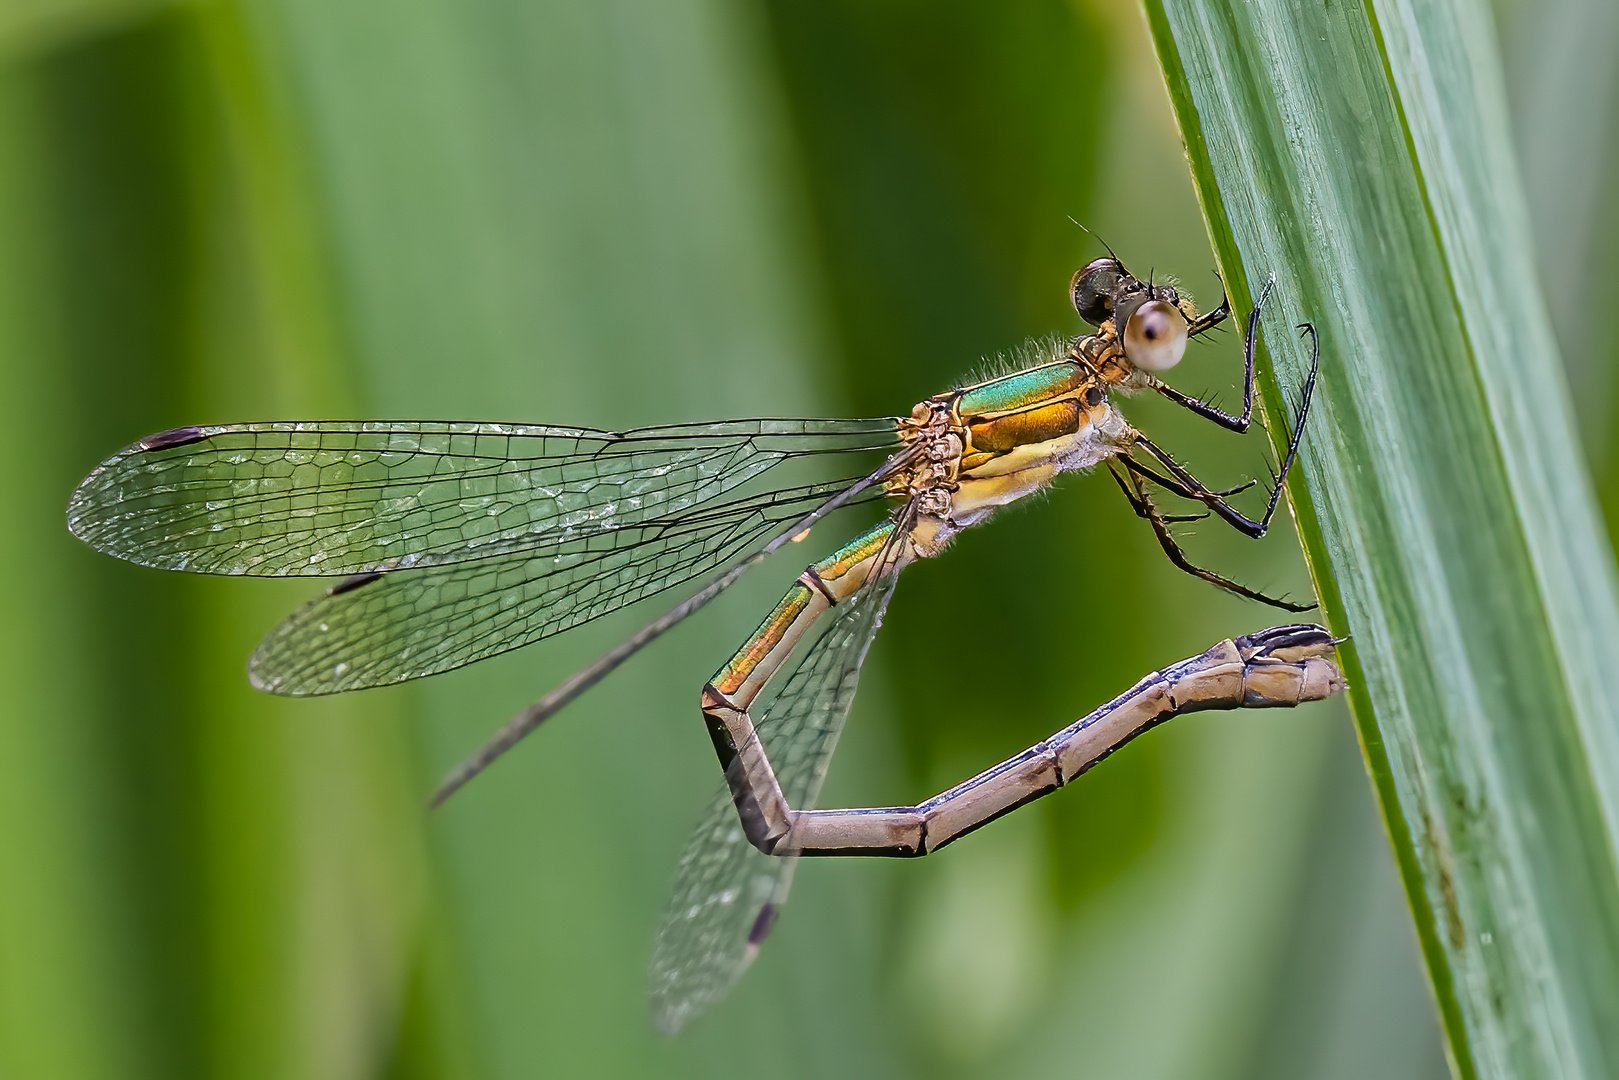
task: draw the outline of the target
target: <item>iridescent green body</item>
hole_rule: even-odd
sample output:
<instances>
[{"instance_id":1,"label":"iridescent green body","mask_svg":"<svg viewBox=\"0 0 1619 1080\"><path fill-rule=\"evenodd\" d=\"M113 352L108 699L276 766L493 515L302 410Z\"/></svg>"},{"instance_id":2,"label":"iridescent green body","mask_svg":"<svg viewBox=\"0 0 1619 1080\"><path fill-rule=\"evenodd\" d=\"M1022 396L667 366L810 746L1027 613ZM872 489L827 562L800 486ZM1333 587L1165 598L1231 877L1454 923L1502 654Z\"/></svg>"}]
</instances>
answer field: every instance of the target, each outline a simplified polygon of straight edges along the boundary
<instances>
[{"instance_id":1,"label":"iridescent green body","mask_svg":"<svg viewBox=\"0 0 1619 1080\"><path fill-rule=\"evenodd\" d=\"M1090 379L1090 375L1076 362L1063 360L1008 374L956 391L958 410L970 414L1001 412L1035 406L1079 388Z\"/></svg>"}]
</instances>

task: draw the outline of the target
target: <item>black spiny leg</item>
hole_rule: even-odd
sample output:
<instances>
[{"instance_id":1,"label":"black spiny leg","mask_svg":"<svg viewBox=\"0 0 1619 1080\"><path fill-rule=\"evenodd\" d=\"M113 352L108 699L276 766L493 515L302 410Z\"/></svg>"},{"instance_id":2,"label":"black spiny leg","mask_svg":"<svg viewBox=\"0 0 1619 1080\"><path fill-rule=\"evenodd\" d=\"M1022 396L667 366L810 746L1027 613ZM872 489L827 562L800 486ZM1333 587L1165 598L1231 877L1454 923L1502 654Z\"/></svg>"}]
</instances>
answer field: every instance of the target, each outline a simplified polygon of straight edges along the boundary
<instances>
[{"instance_id":1,"label":"black spiny leg","mask_svg":"<svg viewBox=\"0 0 1619 1080\"><path fill-rule=\"evenodd\" d=\"M1188 337L1195 337L1215 328L1229 317L1231 312L1228 296L1223 295L1221 303L1214 309L1200 316L1189 325Z\"/></svg>"},{"instance_id":2,"label":"black spiny leg","mask_svg":"<svg viewBox=\"0 0 1619 1080\"><path fill-rule=\"evenodd\" d=\"M1131 471L1182 498L1194 501L1201 501L1201 496L1173 479L1155 471L1143 464L1132 459L1124 458ZM1229 488L1215 490L1211 493L1225 499L1254 487L1258 481L1254 479L1249 479Z\"/></svg>"},{"instance_id":3,"label":"black spiny leg","mask_svg":"<svg viewBox=\"0 0 1619 1080\"><path fill-rule=\"evenodd\" d=\"M1165 554L1176 567L1189 574L1234 594L1294 613L1307 611L1315 608L1315 604L1297 604L1253 590L1220 575L1192 564L1170 532L1169 522L1185 519L1161 514L1141 485L1136 472L1127 469L1121 472L1111 461L1107 467L1136 514L1148 522Z\"/></svg>"},{"instance_id":4,"label":"black spiny leg","mask_svg":"<svg viewBox=\"0 0 1619 1080\"><path fill-rule=\"evenodd\" d=\"M1312 359L1310 369L1302 390L1299 411L1290 437L1287 451L1275 480L1265 512L1257 521L1246 516L1229 505L1222 493L1211 490L1165 452L1145 437L1137 434L1135 443L1157 460L1178 486L1164 485L1180 496L1202 502L1217 515L1244 534L1256 539L1264 536L1274 515L1288 474L1295 460L1310 409L1319 369L1319 338L1311 324L1301 324L1299 329L1312 338ZM1135 474L1140 473L1142 466L1125 456L1123 463ZM1141 474L1160 483L1160 477L1150 471Z\"/></svg>"},{"instance_id":5,"label":"black spiny leg","mask_svg":"<svg viewBox=\"0 0 1619 1080\"><path fill-rule=\"evenodd\" d=\"M1161 382L1155 383L1153 388L1171 401L1220 426L1238 433L1246 433L1251 423L1255 381L1255 354L1261 313L1274 288L1275 281L1272 277L1265 284L1253 310L1249 314L1245 336L1245 370L1243 390L1243 408L1240 415L1232 415L1201 399L1183 393ZM1192 336L1209 328L1229 314L1229 301L1224 299L1219 309L1194 323L1189 332ZM1217 314L1220 318L1205 322Z\"/></svg>"}]
</instances>

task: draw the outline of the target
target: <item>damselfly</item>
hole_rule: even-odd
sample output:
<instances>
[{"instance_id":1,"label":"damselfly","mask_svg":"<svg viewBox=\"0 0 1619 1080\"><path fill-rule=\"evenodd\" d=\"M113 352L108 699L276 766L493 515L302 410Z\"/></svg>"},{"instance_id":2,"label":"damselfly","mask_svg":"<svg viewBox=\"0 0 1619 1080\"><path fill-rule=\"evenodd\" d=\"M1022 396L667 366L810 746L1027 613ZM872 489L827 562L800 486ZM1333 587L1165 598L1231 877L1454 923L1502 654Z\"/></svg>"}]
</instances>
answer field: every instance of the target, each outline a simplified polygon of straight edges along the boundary
<instances>
[{"instance_id":1,"label":"damselfly","mask_svg":"<svg viewBox=\"0 0 1619 1080\"><path fill-rule=\"evenodd\" d=\"M275 694L314 695L377 686L442 672L548 637L680 584L717 573L702 589L522 713L448 777L433 800L439 803L555 711L837 508L885 499L898 504L880 523L803 572L759 628L703 688L701 709L728 782L686 849L654 950L651 993L659 1026L671 1031L724 994L751 960L783 901L798 854L923 855L1066 782L1147 727L1194 709L1298 704L1341 689L1329 634L1314 626L1289 626L1234 640L1147 677L1127 694L1033 748L916 807L812 810L863 663L902 568L943 551L955 534L1070 471L1105 466L1176 566L1225 590L1290 611L1307 610L1192 564L1169 531L1173 523L1214 514L1252 538L1265 535L1304 432L1320 358L1316 346L1288 444L1261 516L1245 516L1228 499L1250 485L1215 491L1123 419L1109 395L1148 389L1237 433L1251 426L1259 317L1273 286L1267 282L1247 323L1242 411L1234 415L1167 386L1155 374L1179 363L1189 341L1228 318L1229 304L1202 315L1171 286L1138 280L1113 256L1089 263L1071 281L1072 304L1096 332L1050 348L1023 369L924 400L908 416L862 420L745 420L612 431L519 424L412 422L295 422L186 427L150 435L108 459L79 486L67 511L70 530L95 548L142 565L190 572L263 576L347 576L271 632L249 661L252 683ZM791 476L794 468L882 455L880 465L840 482ZM1152 500L1154 487L1202 507L1197 515L1164 515ZM812 626L820 631L792 668L787 664Z\"/></svg>"}]
</instances>

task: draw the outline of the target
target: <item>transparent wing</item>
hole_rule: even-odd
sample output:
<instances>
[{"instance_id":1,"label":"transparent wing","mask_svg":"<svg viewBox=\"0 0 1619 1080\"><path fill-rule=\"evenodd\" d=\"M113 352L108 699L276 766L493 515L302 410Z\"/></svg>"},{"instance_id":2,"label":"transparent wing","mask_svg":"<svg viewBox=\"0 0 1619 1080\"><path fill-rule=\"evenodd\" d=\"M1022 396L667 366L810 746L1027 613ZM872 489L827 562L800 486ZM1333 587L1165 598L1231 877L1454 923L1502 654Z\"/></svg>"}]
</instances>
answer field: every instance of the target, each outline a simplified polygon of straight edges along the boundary
<instances>
[{"instance_id":1,"label":"transparent wing","mask_svg":"<svg viewBox=\"0 0 1619 1080\"><path fill-rule=\"evenodd\" d=\"M894 421L765 419L610 431L528 425L402 421L270 423L183 428L151 435L108 459L78 487L68 509L68 527L85 542L109 554L155 568L261 576L328 576L469 562L489 555L506 556L514 546L560 544L591 533L613 533L650 522L673 520L788 460L894 447L898 441Z\"/></svg>"},{"instance_id":2,"label":"transparent wing","mask_svg":"<svg viewBox=\"0 0 1619 1080\"><path fill-rule=\"evenodd\" d=\"M665 1034L673 1034L726 995L752 961L787 895L797 858L763 855L745 839L728 788L721 788L681 854L670 899L660 919L651 960L649 994L653 1021ZM772 699L755 714L758 729L789 803L799 809L813 808L856 690L861 665L882 620L897 575L889 573L834 611L835 617Z\"/></svg>"},{"instance_id":3,"label":"transparent wing","mask_svg":"<svg viewBox=\"0 0 1619 1080\"><path fill-rule=\"evenodd\" d=\"M711 502L670 520L644 519L638 524L598 530L547 543L526 543L503 555L490 554L473 562L366 575L350 579L292 614L265 638L249 663L250 677L259 688L287 695L324 694L386 684L445 671L545 638L702 575L751 550L754 544L847 488L849 480L755 493ZM882 488L872 488L850 502L883 498Z\"/></svg>"}]
</instances>

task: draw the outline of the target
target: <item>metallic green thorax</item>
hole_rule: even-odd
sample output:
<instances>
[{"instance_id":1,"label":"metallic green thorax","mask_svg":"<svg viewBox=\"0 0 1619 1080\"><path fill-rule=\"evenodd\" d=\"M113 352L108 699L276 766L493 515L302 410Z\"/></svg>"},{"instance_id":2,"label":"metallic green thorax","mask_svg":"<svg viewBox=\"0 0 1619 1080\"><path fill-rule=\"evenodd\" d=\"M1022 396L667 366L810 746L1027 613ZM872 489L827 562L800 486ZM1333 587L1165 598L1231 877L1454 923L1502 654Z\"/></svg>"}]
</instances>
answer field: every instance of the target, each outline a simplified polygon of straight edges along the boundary
<instances>
[{"instance_id":1,"label":"metallic green thorax","mask_svg":"<svg viewBox=\"0 0 1619 1080\"><path fill-rule=\"evenodd\" d=\"M957 408L962 415L998 412L1022 408L1039 403L1077 388L1091 377L1079 364L1068 361L1059 361L1000 377L962 390L957 401Z\"/></svg>"}]
</instances>

